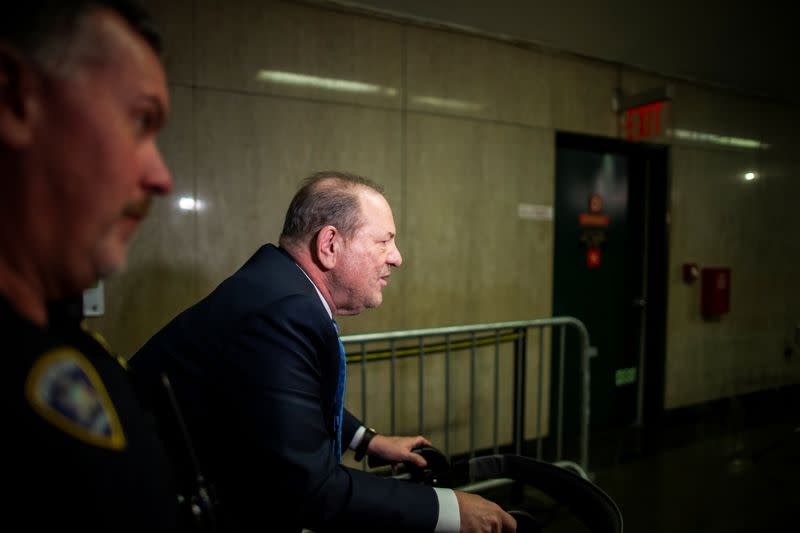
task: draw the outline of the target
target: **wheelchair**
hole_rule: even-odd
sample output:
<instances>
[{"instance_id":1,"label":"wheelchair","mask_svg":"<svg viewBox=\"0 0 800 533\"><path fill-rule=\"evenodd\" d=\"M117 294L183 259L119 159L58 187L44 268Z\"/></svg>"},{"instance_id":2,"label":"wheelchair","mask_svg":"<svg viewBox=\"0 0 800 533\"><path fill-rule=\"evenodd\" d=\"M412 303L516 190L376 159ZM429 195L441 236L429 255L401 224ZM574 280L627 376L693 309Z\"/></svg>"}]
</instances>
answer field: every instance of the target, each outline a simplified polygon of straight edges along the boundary
<instances>
[{"instance_id":1,"label":"wheelchair","mask_svg":"<svg viewBox=\"0 0 800 533\"><path fill-rule=\"evenodd\" d=\"M585 477L580 467L571 463L549 463L535 459L511 454L504 454L476 457L452 466L445 455L432 446L413 450L426 459L427 465L424 469L410 463L402 463L391 477L434 487L455 488L455 480L468 480L469 484L461 489L476 493L498 504L517 519L517 533L581 532L596 533L623 533L623 522L621 512L615 502L601 489ZM368 464L373 468L384 465L370 457ZM505 490L479 488L492 486L491 480L495 481L494 486L506 486Z\"/></svg>"}]
</instances>

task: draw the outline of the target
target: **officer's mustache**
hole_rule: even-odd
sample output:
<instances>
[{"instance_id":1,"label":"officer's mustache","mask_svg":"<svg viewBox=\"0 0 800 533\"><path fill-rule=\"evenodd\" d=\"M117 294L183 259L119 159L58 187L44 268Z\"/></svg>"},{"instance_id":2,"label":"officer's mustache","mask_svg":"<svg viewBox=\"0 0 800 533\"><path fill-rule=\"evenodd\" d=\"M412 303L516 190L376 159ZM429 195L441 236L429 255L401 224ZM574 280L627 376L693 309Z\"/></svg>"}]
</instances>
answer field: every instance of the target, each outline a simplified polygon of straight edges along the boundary
<instances>
[{"instance_id":1,"label":"officer's mustache","mask_svg":"<svg viewBox=\"0 0 800 533\"><path fill-rule=\"evenodd\" d=\"M131 202L125 205L123 209L123 215L129 217L140 219L144 219L149 212L152 200L152 195L147 195L141 200L135 202Z\"/></svg>"}]
</instances>

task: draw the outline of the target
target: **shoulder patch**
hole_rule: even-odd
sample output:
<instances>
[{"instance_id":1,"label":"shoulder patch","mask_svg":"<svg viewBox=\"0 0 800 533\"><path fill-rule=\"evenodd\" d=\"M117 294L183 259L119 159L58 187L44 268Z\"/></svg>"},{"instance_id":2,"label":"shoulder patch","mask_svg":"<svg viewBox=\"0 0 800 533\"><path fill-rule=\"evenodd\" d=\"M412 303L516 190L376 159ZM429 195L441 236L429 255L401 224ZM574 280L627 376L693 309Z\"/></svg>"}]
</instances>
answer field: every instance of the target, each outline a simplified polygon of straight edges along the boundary
<instances>
[{"instance_id":1,"label":"shoulder patch","mask_svg":"<svg viewBox=\"0 0 800 533\"><path fill-rule=\"evenodd\" d=\"M73 348L61 347L48 352L38 359L30 371L25 384L25 395L32 408L45 420L71 436L90 444L116 450L123 450L126 445L126 439L115 408L100 377L94 367L85 356Z\"/></svg>"}]
</instances>

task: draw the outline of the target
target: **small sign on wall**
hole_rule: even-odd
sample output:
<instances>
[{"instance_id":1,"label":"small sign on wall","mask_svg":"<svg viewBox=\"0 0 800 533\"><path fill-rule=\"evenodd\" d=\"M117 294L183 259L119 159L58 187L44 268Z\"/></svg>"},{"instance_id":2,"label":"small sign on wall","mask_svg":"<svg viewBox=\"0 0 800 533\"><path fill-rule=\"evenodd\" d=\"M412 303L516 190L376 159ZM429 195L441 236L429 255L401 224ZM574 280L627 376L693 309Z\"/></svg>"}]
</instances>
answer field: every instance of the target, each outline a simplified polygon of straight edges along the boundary
<instances>
[{"instance_id":1,"label":"small sign on wall","mask_svg":"<svg viewBox=\"0 0 800 533\"><path fill-rule=\"evenodd\" d=\"M601 265L601 252L599 247L591 247L587 249L587 267L590 269L599 268Z\"/></svg>"},{"instance_id":2,"label":"small sign on wall","mask_svg":"<svg viewBox=\"0 0 800 533\"><path fill-rule=\"evenodd\" d=\"M637 367L628 367L630 368L617 369L615 373L615 383L616 387L619 387L631 384L637 382Z\"/></svg>"},{"instance_id":3,"label":"small sign on wall","mask_svg":"<svg viewBox=\"0 0 800 533\"><path fill-rule=\"evenodd\" d=\"M601 268L601 246L606 240L606 229L609 225L609 219L608 215L602 212L603 206L603 198L598 194L591 194L589 198L589 212L579 214L579 223L582 228L581 235L581 242L587 247L586 258L586 264L589 269Z\"/></svg>"},{"instance_id":4,"label":"small sign on wall","mask_svg":"<svg viewBox=\"0 0 800 533\"><path fill-rule=\"evenodd\" d=\"M83 293L83 313L85 317L98 316L102 316L104 313L104 290L103 281L99 280L95 285L86 289Z\"/></svg>"},{"instance_id":5,"label":"small sign on wall","mask_svg":"<svg viewBox=\"0 0 800 533\"><path fill-rule=\"evenodd\" d=\"M522 219L539 220L546 220L548 221L553 220L553 208L552 206L521 203L518 206L518 217Z\"/></svg>"}]
</instances>

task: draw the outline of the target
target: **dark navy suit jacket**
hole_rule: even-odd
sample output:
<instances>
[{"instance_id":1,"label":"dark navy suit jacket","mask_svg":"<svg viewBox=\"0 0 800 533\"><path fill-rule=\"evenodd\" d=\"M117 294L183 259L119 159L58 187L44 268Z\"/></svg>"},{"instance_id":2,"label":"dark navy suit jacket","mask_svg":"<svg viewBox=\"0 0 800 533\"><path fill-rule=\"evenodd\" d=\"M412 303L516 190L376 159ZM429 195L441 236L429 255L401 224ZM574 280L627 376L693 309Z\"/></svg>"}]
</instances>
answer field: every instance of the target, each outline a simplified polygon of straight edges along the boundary
<instances>
[{"instance_id":1,"label":"dark navy suit jacket","mask_svg":"<svg viewBox=\"0 0 800 533\"><path fill-rule=\"evenodd\" d=\"M202 470L215 486L221 503L220 514L225 530L296 531L304 527L316 530L433 531L438 515L438 501L433 489L353 470L337 464L333 448L334 431L333 418L339 351L336 330L312 283L286 252L272 245L264 245L248 262L204 299L182 313L144 345L131 361L132 372L147 401L158 410L164 406L155 400L162 372L169 377L196 449ZM361 422L345 411L342 434L343 450L348 446Z\"/></svg>"}]
</instances>

